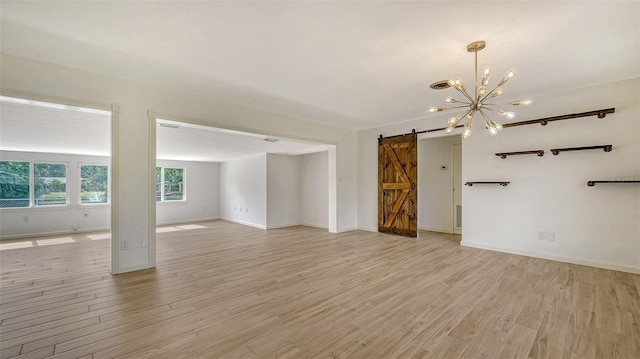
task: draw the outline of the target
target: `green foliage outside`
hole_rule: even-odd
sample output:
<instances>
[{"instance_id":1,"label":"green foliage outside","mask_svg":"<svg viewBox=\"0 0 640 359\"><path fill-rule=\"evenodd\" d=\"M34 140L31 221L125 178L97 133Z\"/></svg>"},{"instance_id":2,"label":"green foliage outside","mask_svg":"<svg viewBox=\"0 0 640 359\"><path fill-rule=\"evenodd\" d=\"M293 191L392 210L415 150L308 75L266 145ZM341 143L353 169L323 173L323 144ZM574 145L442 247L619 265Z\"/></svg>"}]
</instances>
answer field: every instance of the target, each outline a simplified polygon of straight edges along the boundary
<instances>
[{"instance_id":1,"label":"green foliage outside","mask_svg":"<svg viewBox=\"0 0 640 359\"><path fill-rule=\"evenodd\" d=\"M66 165L60 164L36 163L34 166L34 194L35 205L55 205L66 204Z\"/></svg>"},{"instance_id":2,"label":"green foliage outside","mask_svg":"<svg viewBox=\"0 0 640 359\"><path fill-rule=\"evenodd\" d=\"M29 162L5 161L0 161L0 208L17 207L29 207L29 193L30 189L29 182Z\"/></svg>"},{"instance_id":3,"label":"green foliage outside","mask_svg":"<svg viewBox=\"0 0 640 359\"><path fill-rule=\"evenodd\" d=\"M80 169L81 175L81 181L80 185L81 191L81 203L108 203L108 166L100 165L82 165Z\"/></svg>"},{"instance_id":4,"label":"green foliage outside","mask_svg":"<svg viewBox=\"0 0 640 359\"><path fill-rule=\"evenodd\" d=\"M184 169L180 168L164 168L164 180L165 200L183 200L183 175Z\"/></svg>"},{"instance_id":5,"label":"green foliage outside","mask_svg":"<svg viewBox=\"0 0 640 359\"><path fill-rule=\"evenodd\" d=\"M164 201L180 200L184 199L183 185L184 169L182 168L166 168L156 167L156 201L161 201L161 191L163 183L162 180L162 173L164 172Z\"/></svg>"}]
</instances>

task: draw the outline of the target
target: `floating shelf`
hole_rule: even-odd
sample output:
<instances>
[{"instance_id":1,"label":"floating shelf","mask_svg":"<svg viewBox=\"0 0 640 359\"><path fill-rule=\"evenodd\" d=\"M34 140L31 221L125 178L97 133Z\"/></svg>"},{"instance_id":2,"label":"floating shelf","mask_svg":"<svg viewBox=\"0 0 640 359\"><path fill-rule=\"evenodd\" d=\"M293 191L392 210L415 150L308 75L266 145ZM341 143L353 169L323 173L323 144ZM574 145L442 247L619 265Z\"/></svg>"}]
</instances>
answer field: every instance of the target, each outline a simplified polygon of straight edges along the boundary
<instances>
[{"instance_id":1,"label":"floating shelf","mask_svg":"<svg viewBox=\"0 0 640 359\"><path fill-rule=\"evenodd\" d=\"M596 183L640 183L640 180L606 180L600 181L594 180L596 181L588 181L587 184L589 187L593 187Z\"/></svg>"},{"instance_id":2,"label":"floating shelf","mask_svg":"<svg viewBox=\"0 0 640 359\"><path fill-rule=\"evenodd\" d=\"M511 182L505 181L486 182L484 181L476 181L474 182L466 182L465 185L470 186L472 186L476 184L481 185L488 185L497 184L501 186L506 186Z\"/></svg>"},{"instance_id":3,"label":"floating shelf","mask_svg":"<svg viewBox=\"0 0 640 359\"><path fill-rule=\"evenodd\" d=\"M544 156L544 150L530 150L528 151L507 152L501 153L495 153L495 155L502 158L502 159L506 159L508 156L517 155L533 154L537 154L538 158Z\"/></svg>"},{"instance_id":4,"label":"floating shelf","mask_svg":"<svg viewBox=\"0 0 640 359\"><path fill-rule=\"evenodd\" d=\"M557 155L561 152L572 151L586 150L599 149L603 149L605 153L606 152L610 152L612 149L612 145L599 145L595 146L578 147L568 148L561 148L553 149L549 150L554 154L552 155Z\"/></svg>"}]
</instances>

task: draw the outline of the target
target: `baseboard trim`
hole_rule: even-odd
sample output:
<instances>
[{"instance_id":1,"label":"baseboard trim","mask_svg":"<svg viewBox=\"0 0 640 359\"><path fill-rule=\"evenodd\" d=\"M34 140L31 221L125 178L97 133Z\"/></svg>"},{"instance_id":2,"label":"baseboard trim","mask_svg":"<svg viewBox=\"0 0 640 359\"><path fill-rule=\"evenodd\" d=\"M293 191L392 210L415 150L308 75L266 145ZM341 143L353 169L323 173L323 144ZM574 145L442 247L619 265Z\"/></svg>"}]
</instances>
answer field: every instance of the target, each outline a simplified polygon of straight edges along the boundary
<instances>
[{"instance_id":1,"label":"baseboard trim","mask_svg":"<svg viewBox=\"0 0 640 359\"><path fill-rule=\"evenodd\" d=\"M342 233L351 231L358 230L358 227L354 226L355 227L349 227L341 229L338 230L337 233Z\"/></svg>"},{"instance_id":2,"label":"baseboard trim","mask_svg":"<svg viewBox=\"0 0 640 359\"><path fill-rule=\"evenodd\" d=\"M428 231L441 233L452 234L451 230L449 229L436 228L428 227L424 227L418 226L418 230L423 230Z\"/></svg>"},{"instance_id":3,"label":"baseboard trim","mask_svg":"<svg viewBox=\"0 0 640 359\"><path fill-rule=\"evenodd\" d=\"M488 250L513 254L562 262L599 268L626 272L636 274L640 274L640 268L636 267L624 266L588 260L577 258L553 255L539 252L522 250L510 248L488 245L482 243L472 242L462 240L460 244L462 246Z\"/></svg>"},{"instance_id":4,"label":"baseboard trim","mask_svg":"<svg viewBox=\"0 0 640 359\"><path fill-rule=\"evenodd\" d=\"M328 225L315 224L307 223L300 223L299 225L318 228L325 229L329 230L328 229Z\"/></svg>"},{"instance_id":5,"label":"baseboard trim","mask_svg":"<svg viewBox=\"0 0 640 359\"><path fill-rule=\"evenodd\" d=\"M187 224L197 222L203 222L216 220L220 220L221 219L219 216L217 217L204 218L188 219L174 221L162 222L157 222L156 225L159 226L172 225L183 224Z\"/></svg>"},{"instance_id":6,"label":"baseboard trim","mask_svg":"<svg viewBox=\"0 0 640 359\"><path fill-rule=\"evenodd\" d=\"M102 231L108 231L111 229L108 227L102 227L98 228L82 229L67 231L61 231L45 232L26 234L12 235L4 236L0 236L0 241L3 240L17 239L26 238L45 237L63 235L69 235L81 233L86 233Z\"/></svg>"},{"instance_id":7,"label":"baseboard trim","mask_svg":"<svg viewBox=\"0 0 640 359\"><path fill-rule=\"evenodd\" d=\"M149 263L145 263L139 265L121 268L120 269L119 271L115 272L112 271L111 274L114 275L126 273L131 272L148 269L155 268L155 266L153 266Z\"/></svg>"},{"instance_id":8,"label":"baseboard trim","mask_svg":"<svg viewBox=\"0 0 640 359\"><path fill-rule=\"evenodd\" d=\"M371 232L378 232L378 230L377 228L365 227L360 226L356 228L359 230Z\"/></svg>"},{"instance_id":9,"label":"baseboard trim","mask_svg":"<svg viewBox=\"0 0 640 359\"><path fill-rule=\"evenodd\" d=\"M252 227L266 230L267 228L266 226L253 223L239 220L223 217L219 219L221 219L230 222L245 225Z\"/></svg>"},{"instance_id":10,"label":"baseboard trim","mask_svg":"<svg viewBox=\"0 0 640 359\"><path fill-rule=\"evenodd\" d=\"M296 226L302 225L298 223L293 223L291 224L271 225L266 226L266 227L267 230L274 229L284 228Z\"/></svg>"}]
</instances>

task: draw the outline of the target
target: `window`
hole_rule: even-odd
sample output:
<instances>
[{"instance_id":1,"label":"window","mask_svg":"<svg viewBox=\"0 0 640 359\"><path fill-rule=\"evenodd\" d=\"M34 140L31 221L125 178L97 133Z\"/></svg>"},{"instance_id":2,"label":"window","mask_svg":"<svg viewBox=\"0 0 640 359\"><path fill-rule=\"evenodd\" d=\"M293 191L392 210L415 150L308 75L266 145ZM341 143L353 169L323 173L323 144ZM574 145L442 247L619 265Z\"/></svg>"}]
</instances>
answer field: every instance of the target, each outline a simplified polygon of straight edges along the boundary
<instances>
[{"instance_id":1,"label":"window","mask_svg":"<svg viewBox=\"0 0 640 359\"><path fill-rule=\"evenodd\" d=\"M180 201L185 199L184 176L184 168L170 168L156 167L156 202L167 201Z\"/></svg>"},{"instance_id":2,"label":"window","mask_svg":"<svg viewBox=\"0 0 640 359\"><path fill-rule=\"evenodd\" d=\"M67 205L66 179L66 164L34 163L34 205L37 206L60 205Z\"/></svg>"},{"instance_id":3,"label":"window","mask_svg":"<svg viewBox=\"0 0 640 359\"><path fill-rule=\"evenodd\" d=\"M108 203L108 166L104 165L80 165L80 197L82 205L83 204Z\"/></svg>"},{"instance_id":4,"label":"window","mask_svg":"<svg viewBox=\"0 0 640 359\"><path fill-rule=\"evenodd\" d=\"M156 167L156 183L155 188L156 198L156 202L160 202L162 199L162 168L160 167Z\"/></svg>"},{"instance_id":5,"label":"window","mask_svg":"<svg viewBox=\"0 0 640 359\"><path fill-rule=\"evenodd\" d=\"M30 162L0 161L0 208L7 208L30 207Z\"/></svg>"},{"instance_id":6,"label":"window","mask_svg":"<svg viewBox=\"0 0 640 359\"><path fill-rule=\"evenodd\" d=\"M164 201L179 200L184 200L183 185L183 177L184 169L180 168L164 168Z\"/></svg>"}]
</instances>

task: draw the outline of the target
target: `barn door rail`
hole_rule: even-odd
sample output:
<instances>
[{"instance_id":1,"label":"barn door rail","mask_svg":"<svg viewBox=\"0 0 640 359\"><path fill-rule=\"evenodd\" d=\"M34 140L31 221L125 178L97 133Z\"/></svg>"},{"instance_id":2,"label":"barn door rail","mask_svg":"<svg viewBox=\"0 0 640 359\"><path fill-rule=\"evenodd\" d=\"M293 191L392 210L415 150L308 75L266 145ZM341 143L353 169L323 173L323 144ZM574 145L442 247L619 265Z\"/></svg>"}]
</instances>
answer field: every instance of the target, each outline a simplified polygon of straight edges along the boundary
<instances>
[{"instance_id":1,"label":"barn door rail","mask_svg":"<svg viewBox=\"0 0 640 359\"><path fill-rule=\"evenodd\" d=\"M400 137L409 135L413 135L425 133L430 132L426 130L422 131L417 131L417 133L415 129L412 129L412 132L403 134L388 136L384 137L381 133L378 138L378 142L380 143L385 139Z\"/></svg>"}]
</instances>

